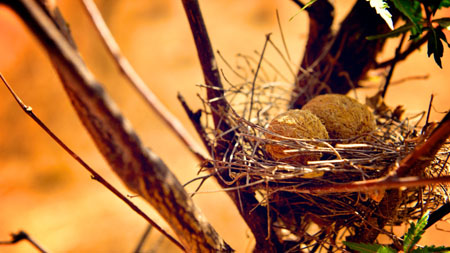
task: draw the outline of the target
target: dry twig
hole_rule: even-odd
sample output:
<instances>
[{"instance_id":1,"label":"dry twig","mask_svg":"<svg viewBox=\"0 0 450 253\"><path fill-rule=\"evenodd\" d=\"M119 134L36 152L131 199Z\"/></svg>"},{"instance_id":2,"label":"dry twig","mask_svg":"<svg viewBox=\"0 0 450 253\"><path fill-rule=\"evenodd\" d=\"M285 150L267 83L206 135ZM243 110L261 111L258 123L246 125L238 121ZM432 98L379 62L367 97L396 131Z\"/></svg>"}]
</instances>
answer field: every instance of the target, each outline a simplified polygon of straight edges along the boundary
<instances>
[{"instance_id":1,"label":"dry twig","mask_svg":"<svg viewBox=\"0 0 450 253\"><path fill-rule=\"evenodd\" d=\"M11 235L12 239L9 241L0 241L0 245L15 244L23 240L29 241L35 249L42 253L46 253L47 251L34 240L25 232L24 231L20 231L17 233L12 233Z\"/></svg>"}]
</instances>

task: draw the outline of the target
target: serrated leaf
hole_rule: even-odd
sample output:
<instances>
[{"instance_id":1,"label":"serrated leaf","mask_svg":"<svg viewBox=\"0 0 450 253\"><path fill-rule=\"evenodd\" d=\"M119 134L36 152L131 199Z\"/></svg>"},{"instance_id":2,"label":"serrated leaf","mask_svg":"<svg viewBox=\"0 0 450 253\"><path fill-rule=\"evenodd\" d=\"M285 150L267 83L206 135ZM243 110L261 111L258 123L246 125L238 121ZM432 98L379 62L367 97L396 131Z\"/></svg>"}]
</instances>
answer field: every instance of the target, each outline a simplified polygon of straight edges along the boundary
<instances>
[{"instance_id":1,"label":"serrated leaf","mask_svg":"<svg viewBox=\"0 0 450 253\"><path fill-rule=\"evenodd\" d=\"M446 253L450 252L450 247L440 246L437 247L433 245L429 246L427 246L420 248L415 249L411 252L414 253L429 253L442 252L446 252Z\"/></svg>"},{"instance_id":2,"label":"serrated leaf","mask_svg":"<svg viewBox=\"0 0 450 253\"><path fill-rule=\"evenodd\" d=\"M446 38L446 35L441 31L443 30L436 30L437 37L441 40L445 42L450 49L450 44L448 42Z\"/></svg>"},{"instance_id":3,"label":"serrated leaf","mask_svg":"<svg viewBox=\"0 0 450 253\"><path fill-rule=\"evenodd\" d=\"M415 28L411 30L412 34L413 35L420 34L422 28L420 23L419 23L422 19L422 14L419 1L403 0L393 0L394 6L404 15L414 24Z\"/></svg>"},{"instance_id":4,"label":"serrated leaf","mask_svg":"<svg viewBox=\"0 0 450 253\"><path fill-rule=\"evenodd\" d=\"M411 252L413 248L421 238L424 232L424 229L427 224L429 215L429 211L427 211L417 223L418 224L411 223L410 227L408 230L407 234L405 234L404 241L403 249L405 253Z\"/></svg>"},{"instance_id":5,"label":"serrated leaf","mask_svg":"<svg viewBox=\"0 0 450 253\"><path fill-rule=\"evenodd\" d=\"M345 241L342 243L351 249L357 251L361 253L377 253L380 248L384 246L377 244L371 244L357 243Z\"/></svg>"},{"instance_id":6,"label":"serrated leaf","mask_svg":"<svg viewBox=\"0 0 450 253\"><path fill-rule=\"evenodd\" d=\"M432 29L430 30L431 34L430 39L429 37L428 42L427 47L428 45L427 52L429 58L432 54L433 54L435 62L437 63L440 68L442 68L441 58L443 55L443 45L435 29Z\"/></svg>"},{"instance_id":7,"label":"serrated leaf","mask_svg":"<svg viewBox=\"0 0 450 253\"><path fill-rule=\"evenodd\" d=\"M414 25L410 23L408 23L390 32L383 34L381 34L369 36L366 37L367 40L373 40L387 38L392 37L396 37L410 30Z\"/></svg>"}]
</instances>

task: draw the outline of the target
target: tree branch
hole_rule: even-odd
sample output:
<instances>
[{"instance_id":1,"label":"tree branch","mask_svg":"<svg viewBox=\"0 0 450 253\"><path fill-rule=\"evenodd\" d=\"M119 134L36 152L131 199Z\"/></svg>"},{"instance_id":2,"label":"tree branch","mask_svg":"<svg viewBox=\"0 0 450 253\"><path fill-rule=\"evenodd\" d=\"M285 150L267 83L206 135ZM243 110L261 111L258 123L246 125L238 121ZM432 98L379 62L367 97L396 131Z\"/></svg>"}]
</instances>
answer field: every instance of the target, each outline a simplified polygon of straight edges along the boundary
<instances>
[{"instance_id":1,"label":"tree branch","mask_svg":"<svg viewBox=\"0 0 450 253\"><path fill-rule=\"evenodd\" d=\"M406 157L402 161L399 166L392 175L392 177L414 176L422 174L424 170L433 160L436 154L442 146L450 136L450 110L446 115L441 121L437 128L433 130L429 138L419 145Z\"/></svg>"},{"instance_id":2,"label":"tree branch","mask_svg":"<svg viewBox=\"0 0 450 253\"><path fill-rule=\"evenodd\" d=\"M334 18L334 6L327 0L322 0L316 2L307 8L306 9L309 16L309 32L304 55L302 60L301 67L306 68L310 67L320 56L323 52L324 48L331 42L332 38L332 33L331 28Z\"/></svg>"},{"instance_id":3,"label":"tree branch","mask_svg":"<svg viewBox=\"0 0 450 253\"><path fill-rule=\"evenodd\" d=\"M207 155L197 142L193 138L187 131L182 124L155 95L148 87L142 79L136 72L129 62L126 57L124 57L117 43L108 28L95 4L92 0L82 0L83 6L90 20L94 26L102 41L110 55L123 75L148 104L158 115L164 122L196 157L201 162L206 160Z\"/></svg>"},{"instance_id":4,"label":"tree branch","mask_svg":"<svg viewBox=\"0 0 450 253\"><path fill-rule=\"evenodd\" d=\"M396 56L392 59L379 63L376 64L374 68L384 68L391 65L394 61L398 62L406 59L410 54L414 52L427 42L430 35L430 31L428 33L418 40L416 41L412 41L409 45L407 49Z\"/></svg>"},{"instance_id":5,"label":"tree branch","mask_svg":"<svg viewBox=\"0 0 450 253\"><path fill-rule=\"evenodd\" d=\"M182 0L186 15L188 19L193 37L196 45L198 57L202 68L203 74L207 88L207 97L210 104L214 123L216 129L222 132L226 132L231 129L225 117L230 107L224 95L223 86L217 64L199 5L197 0ZM274 232L271 232L269 238L268 228L271 229L270 224L267 223L267 213L265 208L260 206L253 193L248 193L236 191L226 191L238 208L241 215L252 231L256 241L256 245L255 250L271 252L276 251L279 247L279 243ZM224 135L222 139L217 140L217 144L214 148L214 153L213 157L217 160L221 160L225 154L228 148L233 146L235 135L232 131L228 134ZM215 176L222 188L229 187L220 178L230 179L226 172L221 172L220 177Z\"/></svg>"},{"instance_id":6,"label":"tree branch","mask_svg":"<svg viewBox=\"0 0 450 253\"><path fill-rule=\"evenodd\" d=\"M40 41L47 51L69 97L82 122L94 140L95 144L112 168L118 175L129 189L138 194L155 207L155 208L166 221L178 236L186 251L231 251L229 247L206 220L179 182L159 157L150 150L145 148L127 120L125 119L111 99L87 68L78 53L54 24L51 19L34 0L2 0L18 14Z\"/></svg>"},{"instance_id":7,"label":"tree branch","mask_svg":"<svg viewBox=\"0 0 450 253\"><path fill-rule=\"evenodd\" d=\"M207 97L211 102L211 106L213 109L213 118L216 129L226 130L230 129L228 125L224 120L222 112L224 113L228 111L229 105L225 97L218 67L209 38L199 5L197 0L182 0L183 5L190 25L192 34L196 45L198 57L201 65L206 86L207 86ZM233 136L229 136L229 141L231 142Z\"/></svg>"}]
</instances>

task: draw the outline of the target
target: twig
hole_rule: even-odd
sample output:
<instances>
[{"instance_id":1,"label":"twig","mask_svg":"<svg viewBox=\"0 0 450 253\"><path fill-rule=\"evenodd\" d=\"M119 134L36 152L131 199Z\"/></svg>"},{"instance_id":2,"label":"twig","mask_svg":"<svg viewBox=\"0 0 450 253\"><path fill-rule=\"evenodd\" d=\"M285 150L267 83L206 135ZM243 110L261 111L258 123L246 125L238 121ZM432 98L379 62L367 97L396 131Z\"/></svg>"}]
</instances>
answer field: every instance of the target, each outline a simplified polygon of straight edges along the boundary
<instances>
[{"instance_id":1,"label":"twig","mask_svg":"<svg viewBox=\"0 0 450 253\"><path fill-rule=\"evenodd\" d=\"M386 178L361 181L332 185L313 187L290 187L280 188L276 191L284 191L300 193L313 194L326 194L333 193L356 192L362 192L378 190L396 189L406 187L418 187L422 186L446 183L450 183L450 176L443 176L435 178L421 178L413 176L411 177L400 177L396 178L392 177L386 177Z\"/></svg>"},{"instance_id":2,"label":"twig","mask_svg":"<svg viewBox=\"0 0 450 253\"><path fill-rule=\"evenodd\" d=\"M260 55L260 59L259 59L255 74L254 73L254 78L252 82L251 94L250 101L249 113L248 120L251 121L251 115L253 106L254 92L256 80L258 76L259 71L264 57L265 50L267 46L268 41L270 40L270 35L271 35L270 33L266 35L266 39L261 53Z\"/></svg>"},{"instance_id":3,"label":"twig","mask_svg":"<svg viewBox=\"0 0 450 253\"><path fill-rule=\"evenodd\" d=\"M235 138L234 134L225 117L226 113L230 110L230 106L225 98L223 90L223 85L220 78L220 73L213 52L210 40L204 23L199 4L197 0L182 0L183 6L190 25L192 34L196 45L198 57L200 61L207 90L207 100L215 102L210 102L210 107L212 112L212 116L216 131L229 134L222 134L222 138L218 140L214 152L213 158L221 160L226 153L229 147L234 145ZM255 250L262 249L268 251L272 250L275 251L279 245L278 239L272 234L271 240L266 240L267 234L267 220L265 207L260 208L259 204L253 193L241 193L240 197L237 192L233 191L228 193L236 206L239 206L239 198L242 198L244 212L239 212L254 234L256 242L256 246ZM218 182L223 187L227 187L219 177ZM256 206L258 207L252 212L250 211ZM219 172L216 176L220 177L222 176Z\"/></svg>"},{"instance_id":4,"label":"twig","mask_svg":"<svg viewBox=\"0 0 450 253\"><path fill-rule=\"evenodd\" d=\"M149 217L141 210L135 205L125 196L121 193L113 186L92 168L80 157L73 151L58 137L42 122L36 114L34 114L31 107L24 104L20 98L14 91L4 78L0 72L0 77L3 82L6 86L16 101L26 114L32 118L52 139L91 174L93 179L94 179L104 186L115 195L123 201L134 211L142 217L182 250L184 250L184 248L180 243Z\"/></svg>"},{"instance_id":5,"label":"twig","mask_svg":"<svg viewBox=\"0 0 450 253\"><path fill-rule=\"evenodd\" d=\"M24 231L20 231L17 233L12 233L11 235L12 239L9 241L0 241L0 245L16 244L17 243L23 240L29 241L35 249L36 248L39 252L44 253L48 252L34 240L25 232Z\"/></svg>"},{"instance_id":6,"label":"twig","mask_svg":"<svg viewBox=\"0 0 450 253\"><path fill-rule=\"evenodd\" d=\"M207 89L207 96L208 100L218 99L210 104L218 112L227 112L229 105L225 98L223 91L223 85L220 78L220 74L209 37L206 28L200 9L199 5L197 0L182 0L183 6L190 25L192 34L196 45L198 57L201 65L206 87L215 87ZM229 129L228 125L223 121L223 116L217 113L213 113L213 118L216 128L225 131ZM230 136L228 140L231 140L232 136Z\"/></svg>"},{"instance_id":7,"label":"twig","mask_svg":"<svg viewBox=\"0 0 450 253\"><path fill-rule=\"evenodd\" d=\"M146 228L139 241L138 244L133 252L138 253L142 252L142 247L143 247L146 240L150 234L152 227L152 226L150 223Z\"/></svg>"},{"instance_id":8,"label":"twig","mask_svg":"<svg viewBox=\"0 0 450 253\"><path fill-rule=\"evenodd\" d=\"M276 13L277 21L279 29L283 44L284 50L285 48L286 55L289 61L290 62L291 62L290 53L289 55L288 47L287 47L284 35L282 28L282 26L280 20L278 9L277 8Z\"/></svg>"},{"instance_id":9,"label":"twig","mask_svg":"<svg viewBox=\"0 0 450 253\"><path fill-rule=\"evenodd\" d=\"M393 73L395 67L399 60L399 57L401 49L406 37L406 33L404 33L401 38L398 46L395 51L395 55L393 60L394 60L390 66L391 66L388 74L385 81L385 84L382 91L381 96L383 98L384 98L387 92L387 89L390 83Z\"/></svg>"},{"instance_id":10,"label":"twig","mask_svg":"<svg viewBox=\"0 0 450 253\"><path fill-rule=\"evenodd\" d=\"M421 131L421 134L425 134L423 133L427 130L426 129L429 125L429 119L431 114L431 110L434 97L434 94L431 94L431 95L428 108L426 116L426 119L425 124Z\"/></svg>"},{"instance_id":11,"label":"twig","mask_svg":"<svg viewBox=\"0 0 450 253\"><path fill-rule=\"evenodd\" d=\"M201 110L195 113L191 110L184 98L179 92L177 96L177 97L185 111L188 117L195 128L203 143L207 150L211 150L210 140L205 130L200 121L201 114ZM203 162L206 161L205 159Z\"/></svg>"},{"instance_id":12,"label":"twig","mask_svg":"<svg viewBox=\"0 0 450 253\"><path fill-rule=\"evenodd\" d=\"M269 37L269 42L272 46L277 52L278 54L281 58L285 64L289 71L295 79L296 75L293 70L290 61L287 60L284 56L281 51ZM287 48L286 49L287 51Z\"/></svg>"},{"instance_id":13,"label":"twig","mask_svg":"<svg viewBox=\"0 0 450 253\"><path fill-rule=\"evenodd\" d=\"M434 129L429 138L421 144L416 147L413 152L403 159L399 166L392 175L398 177L419 175L423 170L426 167L430 164L433 158L440 148L445 142L450 135L450 113L449 111L441 121L436 129Z\"/></svg>"},{"instance_id":14,"label":"twig","mask_svg":"<svg viewBox=\"0 0 450 253\"><path fill-rule=\"evenodd\" d=\"M92 0L82 0L83 6L90 20L95 27L103 43L116 64L125 77L132 85L148 104L158 115L164 122L189 149L196 157L201 162L206 159L207 155L204 151L183 126L183 125L164 105L148 87L142 79L136 72L127 59L121 52L120 48L111 33L103 19L100 12L95 4Z\"/></svg>"},{"instance_id":15,"label":"twig","mask_svg":"<svg viewBox=\"0 0 450 253\"><path fill-rule=\"evenodd\" d=\"M391 85L399 84L402 83L406 81L413 80L424 80L428 79L430 75L428 74L426 74L424 75L409 76L393 81L391 81Z\"/></svg>"},{"instance_id":16,"label":"twig","mask_svg":"<svg viewBox=\"0 0 450 253\"><path fill-rule=\"evenodd\" d=\"M430 35L430 33L428 33L420 39L416 41L412 41L409 45L407 49L396 57L392 59L379 63L378 62L374 68L374 69L383 68L384 68L390 65L395 61L399 62L400 61L405 60L410 54L414 52L424 44L427 42Z\"/></svg>"}]
</instances>

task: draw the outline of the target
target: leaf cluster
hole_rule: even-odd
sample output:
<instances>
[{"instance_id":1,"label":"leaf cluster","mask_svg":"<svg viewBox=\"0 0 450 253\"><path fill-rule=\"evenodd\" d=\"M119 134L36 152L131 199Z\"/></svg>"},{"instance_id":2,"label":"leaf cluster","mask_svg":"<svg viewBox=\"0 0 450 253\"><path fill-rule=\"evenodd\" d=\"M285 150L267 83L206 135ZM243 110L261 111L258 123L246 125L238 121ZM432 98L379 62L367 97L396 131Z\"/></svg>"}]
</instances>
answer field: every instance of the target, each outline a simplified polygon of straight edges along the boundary
<instances>
[{"instance_id":1,"label":"leaf cluster","mask_svg":"<svg viewBox=\"0 0 450 253\"><path fill-rule=\"evenodd\" d=\"M442 29L450 29L450 17L438 18L434 18L439 10L450 7L450 0L392 0L394 7L400 12L405 23L401 26L391 32L381 35L369 36L368 39L377 39L397 36L409 32L411 40L418 40L424 37L427 37L427 53L429 58L432 54L435 61L440 68L442 68L442 64L441 59L443 55L444 47L444 42L449 48L450 46Z\"/></svg>"},{"instance_id":2,"label":"leaf cluster","mask_svg":"<svg viewBox=\"0 0 450 253\"><path fill-rule=\"evenodd\" d=\"M422 217L416 224L410 222L410 226L407 232L404 236L403 245L403 252L408 253L420 253L443 252L450 252L450 247L438 246L431 245L431 246L416 247L417 244L425 231L429 216L429 212L426 212ZM377 244L371 244L357 243L345 241L344 244L349 248L358 252L365 253L396 253L396 250L388 246Z\"/></svg>"}]
</instances>

